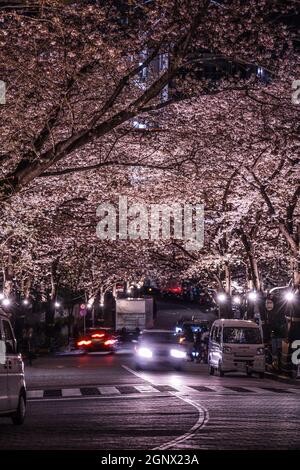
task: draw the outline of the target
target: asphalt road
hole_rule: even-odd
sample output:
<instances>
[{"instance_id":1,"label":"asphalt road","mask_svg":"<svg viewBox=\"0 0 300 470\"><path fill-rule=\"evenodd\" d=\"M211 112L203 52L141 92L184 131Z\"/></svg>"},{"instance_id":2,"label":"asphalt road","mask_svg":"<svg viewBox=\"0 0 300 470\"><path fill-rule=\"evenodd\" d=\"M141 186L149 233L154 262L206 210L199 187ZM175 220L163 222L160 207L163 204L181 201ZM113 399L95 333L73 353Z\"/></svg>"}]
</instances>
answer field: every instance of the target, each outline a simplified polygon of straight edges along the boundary
<instances>
[{"instance_id":1,"label":"asphalt road","mask_svg":"<svg viewBox=\"0 0 300 470\"><path fill-rule=\"evenodd\" d=\"M92 449L96 450L135 449L182 449L186 448L205 449L300 449L300 422L299 407L300 389L270 380L233 374L224 378L207 376L206 366L188 363L184 371L178 373L165 367L137 373L133 368L133 358L128 355L99 355L37 359L32 368L26 369L29 394L27 419L22 427L14 427L8 419L1 419L0 449Z\"/></svg>"}]
</instances>

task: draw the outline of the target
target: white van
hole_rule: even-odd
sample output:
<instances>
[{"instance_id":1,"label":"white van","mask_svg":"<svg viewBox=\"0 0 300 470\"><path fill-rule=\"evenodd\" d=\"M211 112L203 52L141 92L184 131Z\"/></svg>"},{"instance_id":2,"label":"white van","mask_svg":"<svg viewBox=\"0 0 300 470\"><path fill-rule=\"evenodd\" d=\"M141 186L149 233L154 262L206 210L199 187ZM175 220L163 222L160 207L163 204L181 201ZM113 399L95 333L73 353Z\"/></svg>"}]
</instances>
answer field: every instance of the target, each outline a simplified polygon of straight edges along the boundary
<instances>
[{"instance_id":1,"label":"white van","mask_svg":"<svg viewBox=\"0 0 300 470\"><path fill-rule=\"evenodd\" d=\"M258 373L261 378L264 378L265 366L265 350L261 330L257 324L251 321L234 319L222 319L214 321L210 333L208 357L209 372L212 376L217 369L221 377L226 372L245 372L249 376L253 373Z\"/></svg>"},{"instance_id":2,"label":"white van","mask_svg":"<svg viewBox=\"0 0 300 470\"><path fill-rule=\"evenodd\" d=\"M18 425L24 423L26 408L26 388L24 374L24 366L21 355L17 351L17 345L13 330L10 321L0 308L0 416L8 416L12 418L13 423Z\"/></svg>"}]
</instances>

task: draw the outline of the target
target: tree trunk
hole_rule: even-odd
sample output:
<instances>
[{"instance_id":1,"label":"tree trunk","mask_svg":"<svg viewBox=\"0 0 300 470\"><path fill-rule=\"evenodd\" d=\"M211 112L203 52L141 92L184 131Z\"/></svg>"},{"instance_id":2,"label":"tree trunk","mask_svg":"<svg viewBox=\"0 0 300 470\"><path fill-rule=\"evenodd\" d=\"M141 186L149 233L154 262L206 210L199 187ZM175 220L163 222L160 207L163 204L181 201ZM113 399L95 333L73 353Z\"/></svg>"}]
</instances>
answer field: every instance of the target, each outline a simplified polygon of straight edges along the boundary
<instances>
[{"instance_id":1,"label":"tree trunk","mask_svg":"<svg viewBox=\"0 0 300 470\"><path fill-rule=\"evenodd\" d=\"M240 237L245 250L248 261L248 267L249 281L251 281L254 290L261 291L261 284L260 275L257 262L252 243L248 236L244 231L242 227L237 230Z\"/></svg>"},{"instance_id":2,"label":"tree trunk","mask_svg":"<svg viewBox=\"0 0 300 470\"><path fill-rule=\"evenodd\" d=\"M14 271L13 262L11 252L8 253L8 254L6 263L3 269L3 281L4 279L3 286L3 290L6 297L9 297L12 293L13 289L13 285Z\"/></svg>"}]
</instances>

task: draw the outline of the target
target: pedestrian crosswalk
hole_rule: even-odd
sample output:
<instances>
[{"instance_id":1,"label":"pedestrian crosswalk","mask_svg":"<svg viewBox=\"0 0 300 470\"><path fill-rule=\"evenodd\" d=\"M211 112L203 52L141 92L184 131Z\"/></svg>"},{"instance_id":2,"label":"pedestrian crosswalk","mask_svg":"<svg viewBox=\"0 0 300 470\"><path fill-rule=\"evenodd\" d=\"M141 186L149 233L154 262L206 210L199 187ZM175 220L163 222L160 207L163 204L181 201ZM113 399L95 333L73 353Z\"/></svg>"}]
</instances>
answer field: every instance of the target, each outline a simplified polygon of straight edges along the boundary
<instances>
[{"instance_id":1,"label":"pedestrian crosswalk","mask_svg":"<svg viewBox=\"0 0 300 470\"><path fill-rule=\"evenodd\" d=\"M100 385L64 388L29 390L27 392L27 399L33 401L43 399L75 398L84 397L118 397L130 395L164 394L170 392L181 395L202 395L207 394L212 395L216 394L229 395L244 395L242 396L257 394L263 395L267 394L276 395L300 395L300 388L265 387L265 386L258 387L244 386L246 387L229 385L225 386L215 385L173 385L163 384L159 385L149 384L129 384L121 385Z\"/></svg>"}]
</instances>

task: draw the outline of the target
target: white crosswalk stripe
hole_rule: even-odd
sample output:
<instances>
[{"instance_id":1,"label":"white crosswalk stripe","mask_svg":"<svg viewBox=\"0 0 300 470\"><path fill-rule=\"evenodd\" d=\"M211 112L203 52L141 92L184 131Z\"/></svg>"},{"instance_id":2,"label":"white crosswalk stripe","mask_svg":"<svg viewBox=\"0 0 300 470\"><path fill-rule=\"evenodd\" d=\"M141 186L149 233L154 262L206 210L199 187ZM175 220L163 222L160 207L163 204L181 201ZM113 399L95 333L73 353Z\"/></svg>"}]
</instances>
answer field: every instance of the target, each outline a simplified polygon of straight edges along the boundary
<instances>
[{"instance_id":1,"label":"white crosswalk stripe","mask_svg":"<svg viewBox=\"0 0 300 470\"><path fill-rule=\"evenodd\" d=\"M100 386L102 387L97 387L101 395L119 395L121 394L119 390L114 386Z\"/></svg>"},{"instance_id":2,"label":"white crosswalk stripe","mask_svg":"<svg viewBox=\"0 0 300 470\"><path fill-rule=\"evenodd\" d=\"M27 391L27 397L28 399L37 398L42 398L44 394L44 390L30 390L32 391Z\"/></svg>"},{"instance_id":3,"label":"white crosswalk stripe","mask_svg":"<svg viewBox=\"0 0 300 470\"><path fill-rule=\"evenodd\" d=\"M141 393L155 393L153 392L159 393L159 390L150 385L135 385L134 388Z\"/></svg>"},{"instance_id":4,"label":"white crosswalk stripe","mask_svg":"<svg viewBox=\"0 0 300 470\"><path fill-rule=\"evenodd\" d=\"M227 385L226 386L206 384L189 385L177 384L179 385L159 384L141 384L137 385L133 384L125 387L128 387L134 389L141 394L156 393L165 393L169 391L176 393L174 394L191 395L200 395L207 394L212 395L216 394L229 395L241 395L249 393L260 395L276 395L285 393L291 396L300 394L300 388L267 387L243 386L238 387ZM91 387L91 393L88 394L79 388L64 388L60 389L62 398L71 398L98 395L92 391L93 387L101 396L115 396L126 395L126 390L124 393L124 384L114 386L110 385L102 385ZM26 397L30 400L45 398L55 399L55 398L59 399L60 395L51 397L42 390L29 390ZM88 387L84 387L85 390L90 388ZM128 392L129 394L133 392Z\"/></svg>"},{"instance_id":5,"label":"white crosswalk stripe","mask_svg":"<svg viewBox=\"0 0 300 470\"><path fill-rule=\"evenodd\" d=\"M82 396L81 392L79 388L69 388L67 389L62 389L62 397L75 397Z\"/></svg>"}]
</instances>

